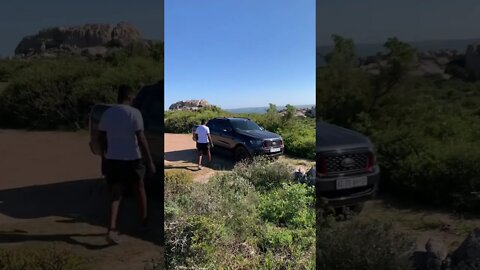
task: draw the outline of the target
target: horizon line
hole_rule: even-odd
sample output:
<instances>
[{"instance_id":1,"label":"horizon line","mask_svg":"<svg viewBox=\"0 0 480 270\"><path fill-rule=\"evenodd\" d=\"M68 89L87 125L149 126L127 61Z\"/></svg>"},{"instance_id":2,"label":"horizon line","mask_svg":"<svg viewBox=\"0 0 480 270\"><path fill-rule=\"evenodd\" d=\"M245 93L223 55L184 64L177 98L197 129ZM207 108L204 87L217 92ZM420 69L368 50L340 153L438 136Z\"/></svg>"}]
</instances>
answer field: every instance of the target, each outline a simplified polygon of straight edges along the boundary
<instances>
[{"instance_id":1,"label":"horizon line","mask_svg":"<svg viewBox=\"0 0 480 270\"><path fill-rule=\"evenodd\" d=\"M413 41L412 40L408 41L404 41L397 37L399 40L406 43L415 43L430 42L451 41L460 41L473 40L478 39L480 42L480 37L459 38L451 38L433 39L429 39ZM393 37L388 37L387 40L383 41L373 42L355 43L355 39L352 38L356 46L357 45L381 45L387 41L390 38L396 37L397 36L391 36ZM329 47L334 46L333 41L330 41L333 43L327 44L325 43L316 45L316 47ZM345 36L339 35L345 38L350 38Z\"/></svg>"}]
</instances>

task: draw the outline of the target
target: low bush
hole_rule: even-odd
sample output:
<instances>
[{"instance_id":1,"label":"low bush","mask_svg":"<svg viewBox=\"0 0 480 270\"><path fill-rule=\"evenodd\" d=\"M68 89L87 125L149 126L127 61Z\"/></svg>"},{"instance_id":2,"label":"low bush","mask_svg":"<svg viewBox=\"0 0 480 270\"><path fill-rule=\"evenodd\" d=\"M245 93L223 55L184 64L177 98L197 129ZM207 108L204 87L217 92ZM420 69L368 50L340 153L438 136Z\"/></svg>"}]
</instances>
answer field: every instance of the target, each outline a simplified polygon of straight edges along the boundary
<instances>
[{"instance_id":1,"label":"low bush","mask_svg":"<svg viewBox=\"0 0 480 270\"><path fill-rule=\"evenodd\" d=\"M214 176L205 184L194 183L188 193L169 198L166 202L166 256L168 269L314 269L315 222L313 216L313 193L304 185L286 185L290 174L280 173L270 175L269 180L275 185L267 185L264 180L260 181L263 176L262 168L270 172L284 166L276 162L270 164L265 160L257 160L252 163L238 165L233 171ZM277 199L288 204L289 212L294 214L285 216L279 211L266 214L269 209L277 209L275 204ZM279 219L287 220L290 226L281 226L284 222ZM267 194L278 189L274 196Z\"/></svg>"},{"instance_id":2,"label":"low bush","mask_svg":"<svg viewBox=\"0 0 480 270\"><path fill-rule=\"evenodd\" d=\"M237 163L234 168L233 172L241 177L246 179L255 186L256 189L260 191L265 192L275 188L280 187L283 183L288 182L293 179L292 170L293 172L293 167L289 164L282 162L271 162L268 158L262 157L255 157L252 163L248 161Z\"/></svg>"},{"instance_id":3,"label":"low bush","mask_svg":"<svg viewBox=\"0 0 480 270\"><path fill-rule=\"evenodd\" d=\"M319 229L317 233L317 269L322 270L331 270L329 269L346 270L355 269L362 270L379 269L388 270L408 270L412 269L412 265L411 257L415 249L415 242L404 234L395 232L391 225L375 221L364 222L356 221L352 221L344 224L336 223L332 227L325 226Z\"/></svg>"},{"instance_id":4,"label":"low bush","mask_svg":"<svg viewBox=\"0 0 480 270\"><path fill-rule=\"evenodd\" d=\"M164 175L165 189L165 197L168 197L176 195L188 193L192 186L193 180L193 175L189 171L181 170L167 170Z\"/></svg>"},{"instance_id":5,"label":"low bush","mask_svg":"<svg viewBox=\"0 0 480 270\"><path fill-rule=\"evenodd\" d=\"M315 222L315 213L311 210L314 206L314 188L306 186L305 184L284 183L281 187L270 191L262 195L259 207L260 215L263 220L273 223L280 227L307 228L312 226Z\"/></svg>"},{"instance_id":6,"label":"low bush","mask_svg":"<svg viewBox=\"0 0 480 270\"><path fill-rule=\"evenodd\" d=\"M50 247L46 248L36 248L4 249L0 250L0 269L5 270L33 269L46 270L74 270L87 269L85 265L85 259L81 257L64 250L62 250L55 248Z\"/></svg>"}]
</instances>

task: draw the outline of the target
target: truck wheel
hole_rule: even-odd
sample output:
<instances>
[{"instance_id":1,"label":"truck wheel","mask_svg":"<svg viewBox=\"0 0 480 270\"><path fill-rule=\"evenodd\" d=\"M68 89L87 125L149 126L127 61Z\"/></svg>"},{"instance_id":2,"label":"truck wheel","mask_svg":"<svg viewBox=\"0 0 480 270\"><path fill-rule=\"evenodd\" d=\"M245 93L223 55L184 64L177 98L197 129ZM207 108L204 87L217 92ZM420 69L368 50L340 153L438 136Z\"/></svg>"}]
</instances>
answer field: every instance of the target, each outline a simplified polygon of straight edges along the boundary
<instances>
[{"instance_id":1,"label":"truck wheel","mask_svg":"<svg viewBox=\"0 0 480 270\"><path fill-rule=\"evenodd\" d=\"M238 162L245 160L249 158L250 158L250 156L246 148L242 146L240 146L236 148L234 153L235 161Z\"/></svg>"},{"instance_id":2,"label":"truck wheel","mask_svg":"<svg viewBox=\"0 0 480 270\"><path fill-rule=\"evenodd\" d=\"M351 209L356 215L360 214L363 210L365 205L365 203L360 203L358 204L357 204L351 207Z\"/></svg>"}]
</instances>

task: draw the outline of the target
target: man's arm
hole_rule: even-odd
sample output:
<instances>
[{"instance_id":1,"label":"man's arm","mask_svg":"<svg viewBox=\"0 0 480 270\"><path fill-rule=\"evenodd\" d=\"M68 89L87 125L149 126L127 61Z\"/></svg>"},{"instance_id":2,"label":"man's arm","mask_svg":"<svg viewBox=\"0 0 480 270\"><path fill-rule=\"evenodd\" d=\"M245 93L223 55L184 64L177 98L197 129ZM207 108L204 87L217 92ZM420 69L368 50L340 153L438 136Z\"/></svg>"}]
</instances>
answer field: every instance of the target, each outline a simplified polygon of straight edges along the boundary
<instances>
[{"instance_id":1,"label":"man's arm","mask_svg":"<svg viewBox=\"0 0 480 270\"><path fill-rule=\"evenodd\" d=\"M196 128L193 132L193 135L192 136L194 141L198 141L198 137L197 130Z\"/></svg>"},{"instance_id":2,"label":"man's arm","mask_svg":"<svg viewBox=\"0 0 480 270\"><path fill-rule=\"evenodd\" d=\"M214 146L213 143L210 133L207 134L209 141L210 147L214 148L212 147Z\"/></svg>"},{"instance_id":3,"label":"man's arm","mask_svg":"<svg viewBox=\"0 0 480 270\"><path fill-rule=\"evenodd\" d=\"M148 143L143 130L140 130L136 132L136 135L139 146L143 156L144 157L147 159L147 164L150 170L150 173L155 174L156 169L150 152Z\"/></svg>"}]
</instances>

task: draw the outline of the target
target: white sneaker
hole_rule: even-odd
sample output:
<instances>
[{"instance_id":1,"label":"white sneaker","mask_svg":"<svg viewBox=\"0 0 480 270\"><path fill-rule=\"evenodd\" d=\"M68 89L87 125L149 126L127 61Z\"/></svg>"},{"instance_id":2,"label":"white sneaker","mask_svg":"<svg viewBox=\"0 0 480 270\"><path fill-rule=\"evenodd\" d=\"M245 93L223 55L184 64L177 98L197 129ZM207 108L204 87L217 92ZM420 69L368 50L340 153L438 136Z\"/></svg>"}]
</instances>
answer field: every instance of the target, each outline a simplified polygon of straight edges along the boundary
<instances>
[{"instance_id":1,"label":"white sneaker","mask_svg":"<svg viewBox=\"0 0 480 270\"><path fill-rule=\"evenodd\" d=\"M202 170L203 167L200 165L198 167L199 170Z\"/></svg>"}]
</instances>

